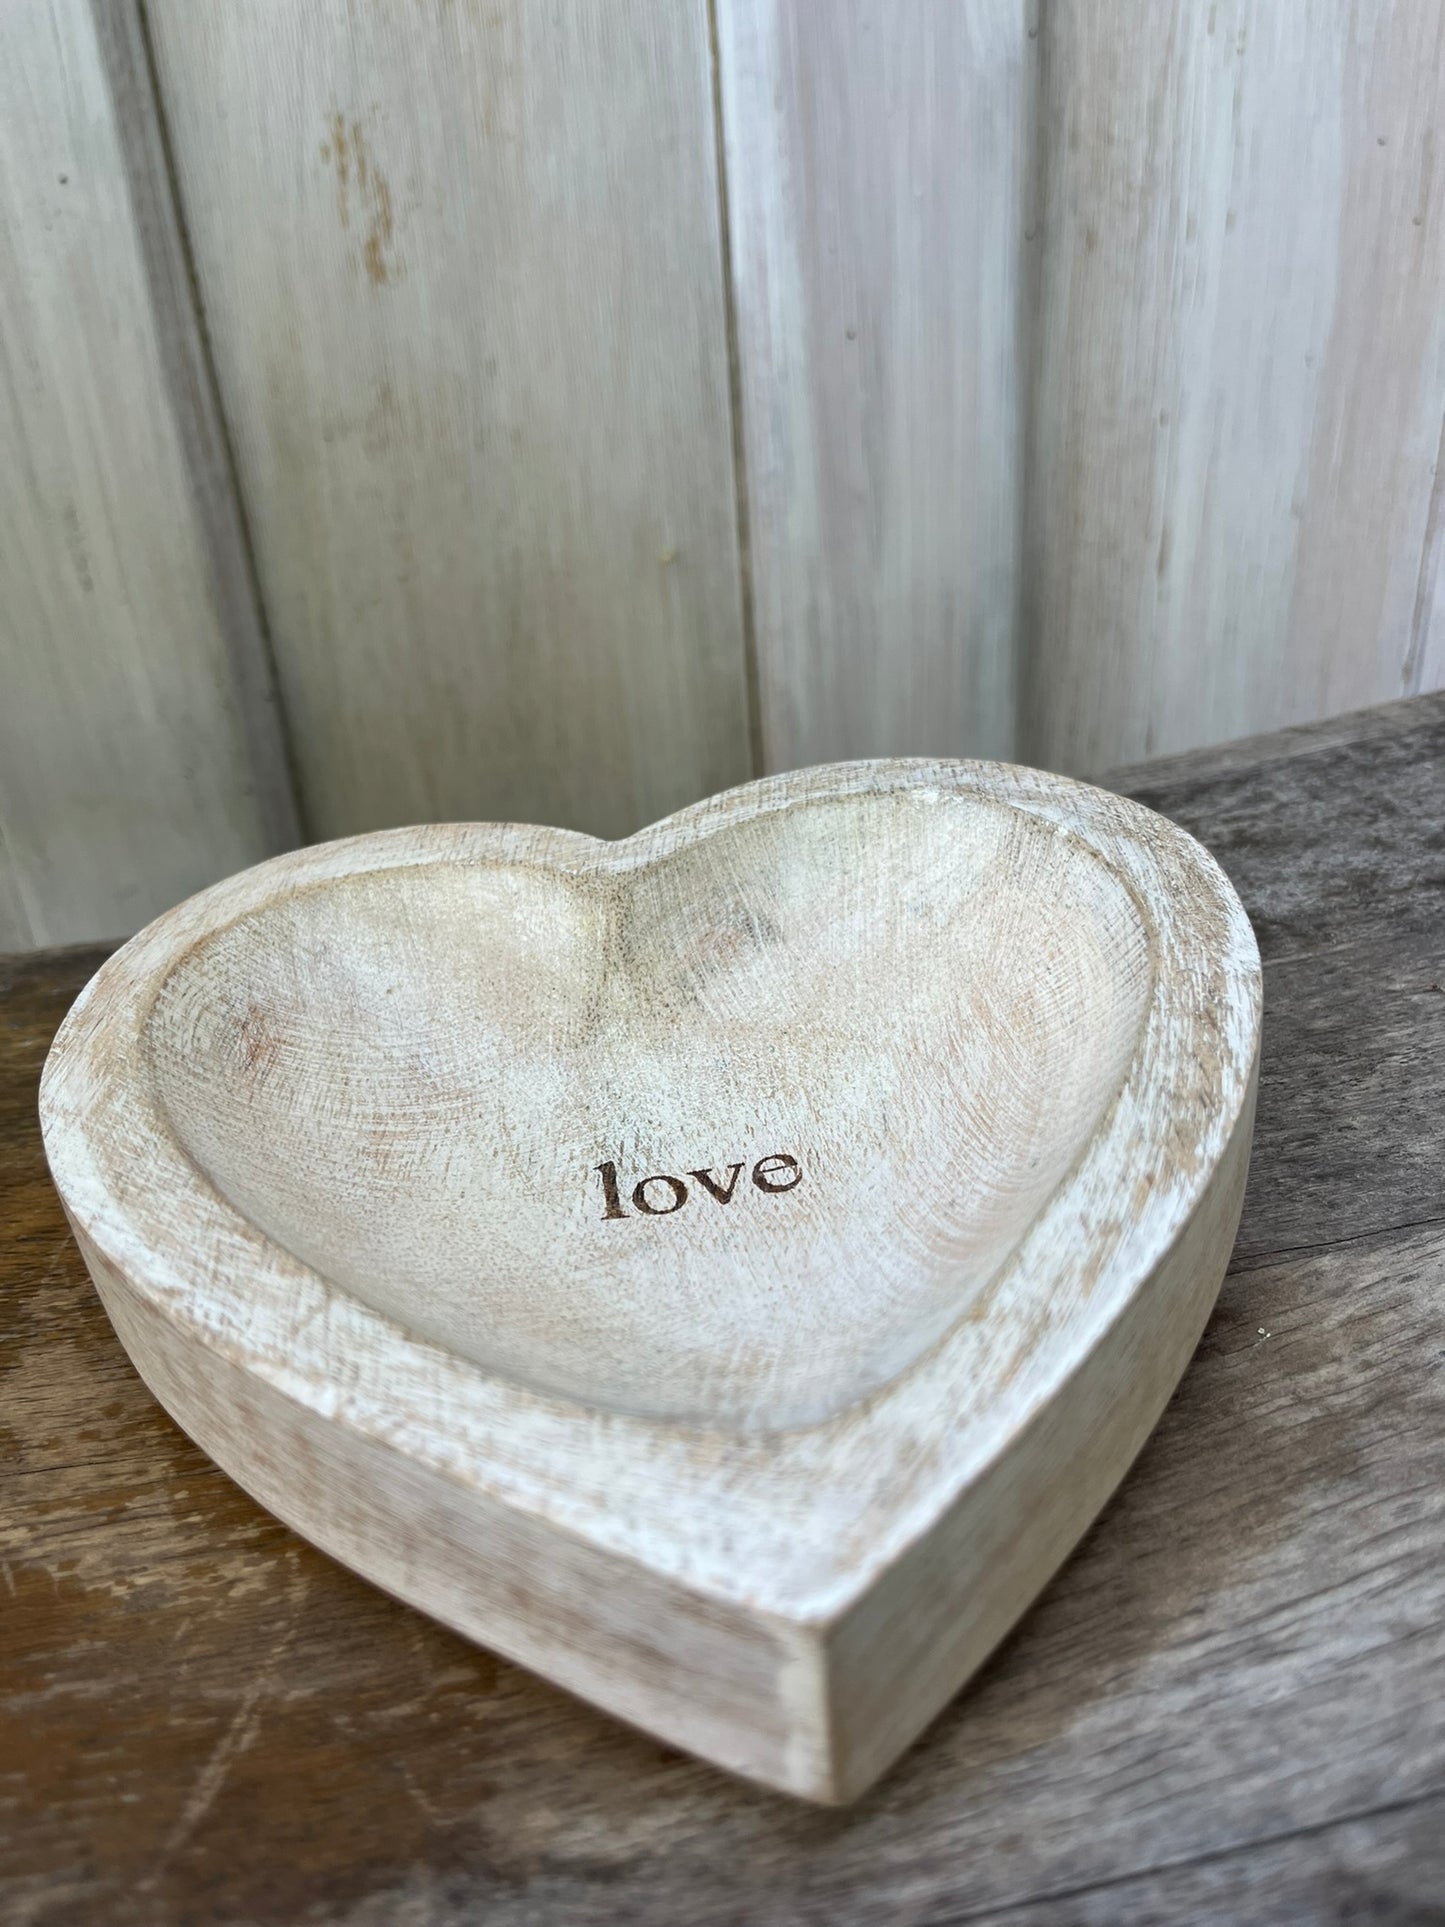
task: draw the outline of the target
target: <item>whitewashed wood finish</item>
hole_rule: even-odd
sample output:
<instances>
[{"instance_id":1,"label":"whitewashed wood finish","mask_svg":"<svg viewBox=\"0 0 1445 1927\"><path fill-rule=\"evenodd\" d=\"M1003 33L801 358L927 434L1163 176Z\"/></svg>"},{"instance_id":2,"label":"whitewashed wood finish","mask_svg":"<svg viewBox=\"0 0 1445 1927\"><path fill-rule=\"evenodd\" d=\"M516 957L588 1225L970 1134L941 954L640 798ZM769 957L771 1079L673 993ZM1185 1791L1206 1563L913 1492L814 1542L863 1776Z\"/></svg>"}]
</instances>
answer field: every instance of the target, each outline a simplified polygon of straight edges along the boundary
<instances>
[{"instance_id":1,"label":"whitewashed wood finish","mask_svg":"<svg viewBox=\"0 0 1445 1927\"><path fill-rule=\"evenodd\" d=\"M380 834L275 859L171 911L103 966L60 1031L42 1081L41 1121L53 1175L115 1327L153 1391L229 1473L296 1528L392 1592L667 1739L775 1787L829 1802L860 1793L975 1669L1065 1556L1125 1471L1188 1360L1221 1280L1241 1205L1253 1111L1261 974L1250 924L1218 866L1183 832L1137 805L1066 781L995 765L914 762L837 766L748 785L610 846L564 831L462 824ZM615 1217L600 1171L621 1173Z\"/></svg>"},{"instance_id":2,"label":"whitewashed wood finish","mask_svg":"<svg viewBox=\"0 0 1445 1927\"><path fill-rule=\"evenodd\" d=\"M1021 514L1027 180L1032 137L1032 54L1022 0L895 7L854 0L819 7L808 0L718 0L718 34L750 561L765 764L773 769L844 756L933 753L1010 756L1015 748L1016 622Z\"/></svg>"},{"instance_id":3,"label":"whitewashed wood finish","mask_svg":"<svg viewBox=\"0 0 1445 1927\"><path fill-rule=\"evenodd\" d=\"M205 546L233 695L240 715L246 761L268 852L295 847L301 839L301 827L271 654L225 427L222 420L175 197L172 167L158 104L140 0L92 0L92 11L122 147L156 335L175 425L182 445L192 509Z\"/></svg>"},{"instance_id":4,"label":"whitewashed wood finish","mask_svg":"<svg viewBox=\"0 0 1445 1927\"><path fill-rule=\"evenodd\" d=\"M309 819L320 834L457 815L541 819L615 835L751 772L706 5L620 9L598 0L567 8L296 5L284 0L218 9L160 0L148 12L223 399L236 445Z\"/></svg>"},{"instance_id":5,"label":"whitewashed wood finish","mask_svg":"<svg viewBox=\"0 0 1445 1927\"><path fill-rule=\"evenodd\" d=\"M1054 767L1089 770L1404 695L1445 681L1439 456L1445 411L1445 233L1440 142L1445 120L1445 12L1387 0L1274 7L1259 0L1059 1L1041 10L1041 284L1028 473L1023 754Z\"/></svg>"},{"instance_id":6,"label":"whitewashed wood finish","mask_svg":"<svg viewBox=\"0 0 1445 1927\"><path fill-rule=\"evenodd\" d=\"M0 9L0 778L0 949L123 935L189 892L275 848L249 766L228 653L159 343L113 101L85 0L46 0L46 4Z\"/></svg>"},{"instance_id":7,"label":"whitewashed wood finish","mask_svg":"<svg viewBox=\"0 0 1445 1927\"><path fill-rule=\"evenodd\" d=\"M130 1L86 6L58 0L4 16L0 552L0 949L125 931L199 883L296 835L264 628L274 622L292 733L319 833L430 816L511 814L617 832L759 767L842 755L968 748L1086 770L1444 683L1445 222L1437 179L1445 74L1440 13L1390 0L1166 4L984 0L897 9L718 0L715 74L702 0L671 10L327 6L152 7L178 166L269 607L259 609ZM743 576L753 615L757 685L751 725ZM718 143L726 154L729 236L719 220Z\"/></svg>"},{"instance_id":8,"label":"whitewashed wood finish","mask_svg":"<svg viewBox=\"0 0 1445 1927\"><path fill-rule=\"evenodd\" d=\"M31 918L22 893L14 862L4 837L3 823L0 823L0 952L25 950L36 947Z\"/></svg>"}]
</instances>

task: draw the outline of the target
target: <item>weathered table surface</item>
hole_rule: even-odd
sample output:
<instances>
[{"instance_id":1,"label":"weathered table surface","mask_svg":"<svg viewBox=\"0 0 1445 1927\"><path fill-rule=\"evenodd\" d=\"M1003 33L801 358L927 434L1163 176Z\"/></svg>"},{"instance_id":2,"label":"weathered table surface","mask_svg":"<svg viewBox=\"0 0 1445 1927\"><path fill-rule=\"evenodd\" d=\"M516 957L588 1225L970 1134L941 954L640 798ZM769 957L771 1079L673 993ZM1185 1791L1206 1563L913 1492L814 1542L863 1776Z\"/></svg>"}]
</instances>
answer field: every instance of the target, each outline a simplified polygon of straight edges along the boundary
<instances>
[{"instance_id":1,"label":"weathered table surface","mask_svg":"<svg viewBox=\"0 0 1445 1927\"><path fill-rule=\"evenodd\" d=\"M1202 836L1241 889L1267 963L1264 1061L1253 1175L1232 1270L1197 1359L1130 1478L1080 1550L985 1672L863 1804L845 1812L810 1810L747 1788L644 1739L427 1622L332 1564L259 1510L172 1427L131 1371L90 1288L48 1182L35 1125L35 1086L51 1033L101 951L0 962L0 1426L0 1917L8 1922L533 1923L1095 1922L1445 1920L1445 697L1433 697L1126 773L1118 783Z\"/></svg>"}]
</instances>

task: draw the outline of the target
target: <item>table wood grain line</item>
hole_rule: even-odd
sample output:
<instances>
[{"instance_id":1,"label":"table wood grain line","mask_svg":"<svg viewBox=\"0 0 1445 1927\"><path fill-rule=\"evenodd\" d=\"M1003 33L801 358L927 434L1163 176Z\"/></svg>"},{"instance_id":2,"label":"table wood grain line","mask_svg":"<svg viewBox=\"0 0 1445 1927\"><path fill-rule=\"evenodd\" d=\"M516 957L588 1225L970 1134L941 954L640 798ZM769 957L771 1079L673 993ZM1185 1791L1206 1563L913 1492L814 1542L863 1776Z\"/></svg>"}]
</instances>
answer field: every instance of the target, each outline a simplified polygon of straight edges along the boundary
<instances>
[{"instance_id":1,"label":"table wood grain line","mask_svg":"<svg viewBox=\"0 0 1445 1927\"><path fill-rule=\"evenodd\" d=\"M1423 1218L1360 1231L1312 1243L1259 1250L1231 1260L1227 1276L1239 1276L1286 1261L1377 1242L1391 1242L1412 1232L1445 1226L1445 1214L1434 1214Z\"/></svg>"},{"instance_id":2,"label":"table wood grain line","mask_svg":"<svg viewBox=\"0 0 1445 1927\"><path fill-rule=\"evenodd\" d=\"M1041 1905L1057 1905L1118 1892L1146 1880L1246 1858L1269 1848L1294 1845L1358 1823L1406 1815L1445 1799L1445 1784L1404 1800L1381 1803L1286 1830L1263 1835L1148 1867L1141 1867L1127 1874L1077 1886L1033 1893L1002 1907L929 1916L929 1927L987 1927L987 1923L1016 1921Z\"/></svg>"}]
</instances>

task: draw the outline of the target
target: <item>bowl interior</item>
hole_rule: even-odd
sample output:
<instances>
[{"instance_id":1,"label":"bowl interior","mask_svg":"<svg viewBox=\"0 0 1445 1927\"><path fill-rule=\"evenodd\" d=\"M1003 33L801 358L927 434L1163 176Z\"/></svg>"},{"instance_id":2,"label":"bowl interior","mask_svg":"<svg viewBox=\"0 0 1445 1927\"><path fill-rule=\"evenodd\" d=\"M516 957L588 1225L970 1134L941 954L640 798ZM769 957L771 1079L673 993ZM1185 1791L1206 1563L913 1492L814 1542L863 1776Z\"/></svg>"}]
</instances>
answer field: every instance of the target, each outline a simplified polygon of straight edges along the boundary
<instances>
[{"instance_id":1,"label":"bowl interior","mask_svg":"<svg viewBox=\"0 0 1445 1927\"><path fill-rule=\"evenodd\" d=\"M990 1282L1082 1153L1118 1093L1141 1035L1153 981L1152 936L1131 893L1087 845L1029 813L964 793L912 790L807 802L737 823L632 868L604 848L594 868L448 862L362 873L293 892L215 933L187 953L165 981L146 1026L155 1090L182 1145L217 1190L264 1233L344 1290L454 1352L542 1392L602 1408L745 1431L819 1422L888 1382L962 1317L984 1313Z\"/></svg>"}]
</instances>

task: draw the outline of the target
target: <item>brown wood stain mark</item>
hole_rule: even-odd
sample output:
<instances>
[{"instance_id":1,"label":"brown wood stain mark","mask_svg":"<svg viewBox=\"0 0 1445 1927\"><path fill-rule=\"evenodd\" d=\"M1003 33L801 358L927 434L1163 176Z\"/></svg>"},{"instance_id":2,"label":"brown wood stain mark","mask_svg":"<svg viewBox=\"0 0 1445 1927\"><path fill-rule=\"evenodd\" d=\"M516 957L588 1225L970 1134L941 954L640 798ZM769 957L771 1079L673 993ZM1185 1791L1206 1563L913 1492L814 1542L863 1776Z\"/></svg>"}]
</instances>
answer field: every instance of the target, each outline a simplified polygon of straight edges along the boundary
<instances>
[{"instance_id":1,"label":"brown wood stain mark","mask_svg":"<svg viewBox=\"0 0 1445 1927\"><path fill-rule=\"evenodd\" d=\"M392 269L382 251L392 243L393 221L390 190L385 178L378 174L374 191L375 210L372 227L366 242L363 256L367 272L374 285L386 285L391 278Z\"/></svg>"},{"instance_id":2,"label":"brown wood stain mark","mask_svg":"<svg viewBox=\"0 0 1445 1927\"><path fill-rule=\"evenodd\" d=\"M360 123L353 120L351 131L358 188L366 196L370 210L370 223L362 254L365 271L374 286L383 286L392 281L397 265L386 256L392 244L394 227L391 189L386 176L368 155Z\"/></svg>"},{"instance_id":3,"label":"brown wood stain mark","mask_svg":"<svg viewBox=\"0 0 1445 1927\"><path fill-rule=\"evenodd\" d=\"M351 154L344 115L339 110L332 113L330 139L322 144L320 152L323 162L334 163L337 180L338 211L341 226L345 229L350 227L349 187L351 174Z\"/></svg>"},{"instance_id":4,"label":"brown wood stain mark","mask_svg":"<svg viewBox=\"0 0 1445 1927\"><path fill-rule=\"evenodd\" d=\"M369 152L361 122L354 118L349 121L341 110L332 110L329 136L320 146L320 159L335 168L339 220L343 229L351 229L353 183L369 223L361 249L361 263L372 286L388 286L399 274L399 265L391 255L395 226L392 193L388 178Z\"/></svg>"}]
</instances>

